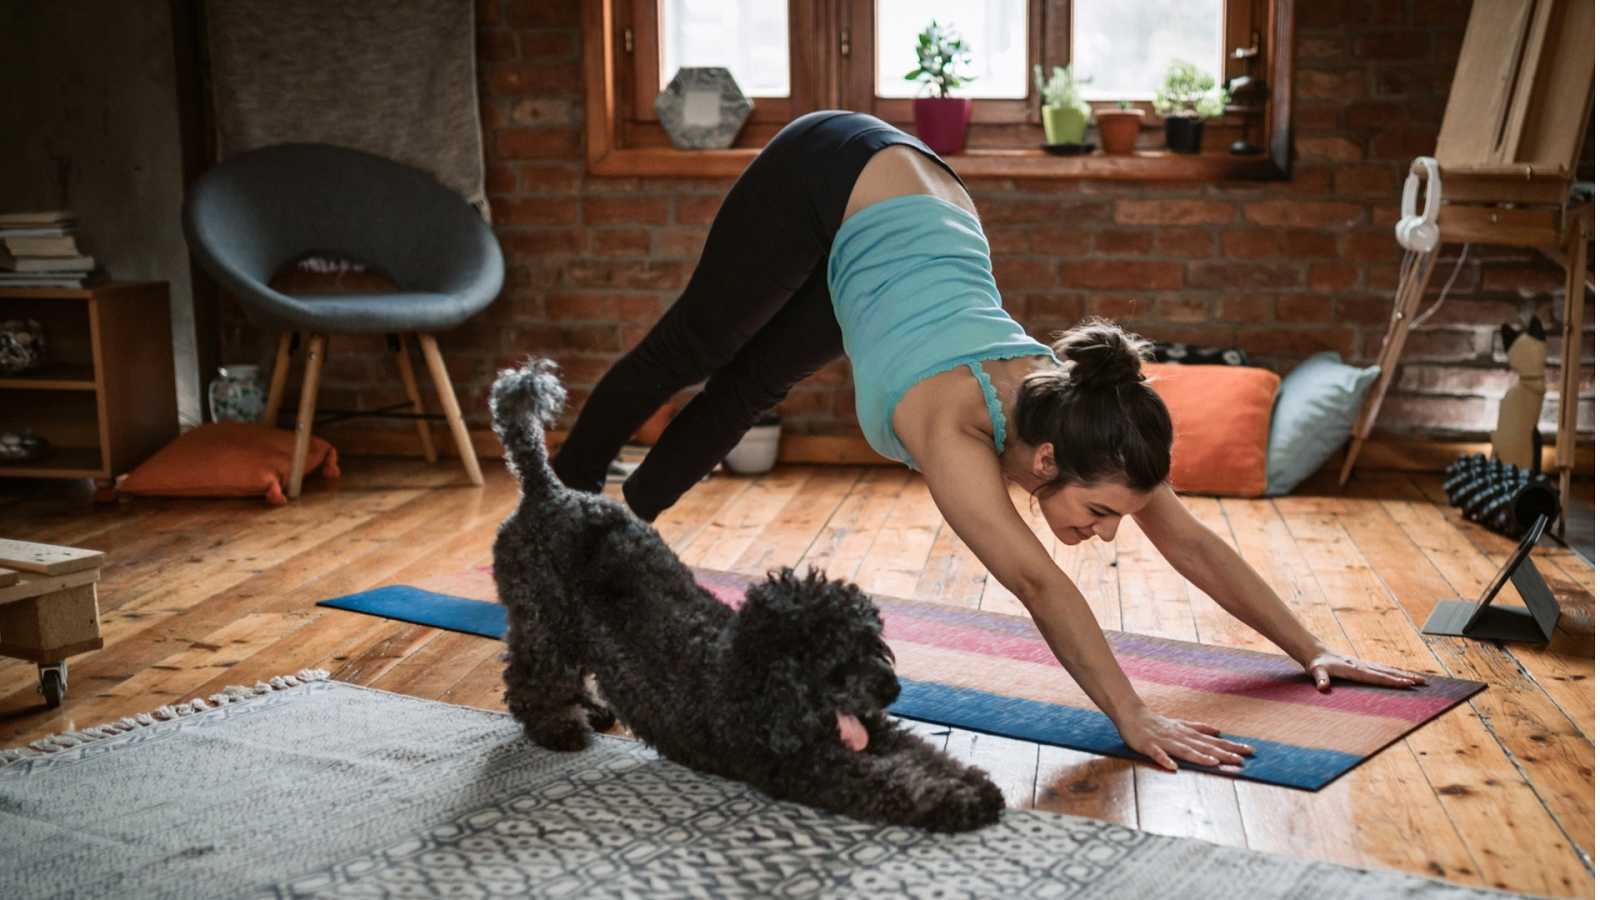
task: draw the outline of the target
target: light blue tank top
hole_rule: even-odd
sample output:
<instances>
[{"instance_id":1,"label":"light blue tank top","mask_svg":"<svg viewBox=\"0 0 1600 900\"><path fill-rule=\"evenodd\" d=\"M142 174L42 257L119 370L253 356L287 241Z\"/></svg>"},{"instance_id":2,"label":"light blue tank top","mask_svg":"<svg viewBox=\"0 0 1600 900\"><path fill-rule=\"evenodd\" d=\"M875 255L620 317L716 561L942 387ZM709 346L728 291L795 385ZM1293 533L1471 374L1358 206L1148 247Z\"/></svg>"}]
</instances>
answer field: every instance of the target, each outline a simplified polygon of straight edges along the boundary
<instances>
[{"instance_id":1,"label":"light blue tank top","mask_svg":"<svg viewBox=\"0 0 1600 900\"><path fill-rule=\"evenodd\" d=\"M965 209L928 194L895 197L869 206L844 221L832 244L828 264L828 287L854 377L857 418L869 444L882 455L915 468L915 464L894 431L891 417L903 394L930 376L964 365L971 370L981 386L989 409L997 454L1005 448L1006 420L996 391L979 362L1027 356L1054 356L1047 346L1033 339L1004 311L992 271L989 246L979 221Z\"/></svg>"}]
</instances>

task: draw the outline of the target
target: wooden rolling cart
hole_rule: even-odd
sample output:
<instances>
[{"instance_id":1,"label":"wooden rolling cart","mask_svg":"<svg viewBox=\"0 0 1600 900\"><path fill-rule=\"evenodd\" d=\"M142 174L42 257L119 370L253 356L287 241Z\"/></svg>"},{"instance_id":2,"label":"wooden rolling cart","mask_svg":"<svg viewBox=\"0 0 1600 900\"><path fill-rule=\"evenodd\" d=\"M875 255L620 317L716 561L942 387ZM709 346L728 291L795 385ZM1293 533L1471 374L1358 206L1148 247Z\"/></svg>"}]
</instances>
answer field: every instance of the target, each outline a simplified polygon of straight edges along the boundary
<instances>
[{"instance_id":1,"label":"wooden rolling cart","mask_svg":"<svg viewBox=\"0 0 1600 900\"><path fill-rule=\"evenodd\" d=\"M0 539L0 655L32 661L39 667L39 689L51 709L60 705L68 687L67 657L101 648L96 588L104 555L98 551Z\"/></svg>"},{"instance_id":2,"label":"wooden rolling cart","mask_svg":"<svg viewBox=\"0 0 1600 900\"><path fill-rule=\"evenodd\" d=\"M52 452L42 460L0 464L0 477L93 478L104 488L178 435L173 353L166 283L107 283L79 289L0 288L0 320L35 319L44 326L47 344L46 364L40 369L0 377L0 432L28 428L51 444Z\"/></svg>"}]
</instances>

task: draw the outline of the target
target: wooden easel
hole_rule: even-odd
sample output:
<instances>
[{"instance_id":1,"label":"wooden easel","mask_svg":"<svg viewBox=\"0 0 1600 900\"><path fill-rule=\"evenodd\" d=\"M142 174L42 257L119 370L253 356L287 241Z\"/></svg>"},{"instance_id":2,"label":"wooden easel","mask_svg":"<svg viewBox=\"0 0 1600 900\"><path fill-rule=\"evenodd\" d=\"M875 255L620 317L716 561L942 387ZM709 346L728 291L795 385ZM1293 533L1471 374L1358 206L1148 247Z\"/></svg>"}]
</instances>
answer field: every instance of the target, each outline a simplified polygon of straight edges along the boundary
<instances>
[{"instance_id":1,"label":"wooden easel","mask_svg":"<svg viewBox=\"0 0 1600 900\"><path fill-rule=\"evenodd\" d=\"M1566 275L1557 452L1562 510L1556 529L1562 534L1574 463L1578 381L1588 274L1588 244L1594 237L1593 201L1575 207L1570 192L1593 103L1595 6L1591 0L1479 0L1471 12L1435 152L1440 167L1443 205L1439 213L1440 243L1466 243L1537 248L1565 265ZM1390 326L1377 359L1381 374L1352 430L1352 440L1339 478L1346 483L1390 384L1438 254L1437 247L1403 269Z\"/></svg>"}]
</instances>

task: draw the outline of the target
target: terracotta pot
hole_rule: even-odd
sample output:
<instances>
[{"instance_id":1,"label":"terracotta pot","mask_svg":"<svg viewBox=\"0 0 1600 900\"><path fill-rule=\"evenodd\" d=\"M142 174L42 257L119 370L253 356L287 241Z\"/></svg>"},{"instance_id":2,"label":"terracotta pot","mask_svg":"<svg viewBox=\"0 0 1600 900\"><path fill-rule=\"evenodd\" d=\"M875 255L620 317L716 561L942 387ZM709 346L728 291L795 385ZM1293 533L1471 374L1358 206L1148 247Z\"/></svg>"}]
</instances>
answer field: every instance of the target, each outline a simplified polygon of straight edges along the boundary
<instances>
[{"instance_id":1,"label":"terracotta pot","mask_svg":"<svg viewBox=\"0 0 1600 900\"><path fill-rule=\"evenodd\" d=\"M1141 111L1135 110L1105 109L1096 112L1096 123L1099 129L1102 147L1105 153L1112 155L1124 155L1131 154L1136 146L1143 115Z\"/></svg>"},{"instance_id":2,"label":"terracotta pot","mask_svg":"<svg viewBox=\"0 0 1600 900\"><path fill-rule=\"evenodd\" d=\"M914 100L913 108L916 134L934 151L941 154L958 153L963 150L972 110L972 101L968 98L948 98L922 97Z\"/></svg>"}]
</instances>

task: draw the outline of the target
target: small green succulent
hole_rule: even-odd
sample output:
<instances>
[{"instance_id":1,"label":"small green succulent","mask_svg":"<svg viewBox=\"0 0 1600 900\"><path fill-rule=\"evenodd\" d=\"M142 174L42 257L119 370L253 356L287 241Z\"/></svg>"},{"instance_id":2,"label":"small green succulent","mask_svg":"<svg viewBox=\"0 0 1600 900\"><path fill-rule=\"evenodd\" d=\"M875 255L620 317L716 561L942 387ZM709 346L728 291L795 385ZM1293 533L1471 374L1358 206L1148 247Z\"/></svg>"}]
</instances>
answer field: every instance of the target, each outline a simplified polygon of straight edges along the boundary
<instances>
[{"instance_id":1,"label":"small green succulent","mask_svg":"<svg viewBox=\"0 0 1600 900\"><path fill-rule=\"evenodd\" d=\"M1088 81L1074 79L1070 67L1054 67L1049 79L1044 79L1042 67L1037 65L1034 68L1034 77L1043 107L1064 107L1077 109L1087 116L1091 109L1079 90L1079 86Z\"/></svg>"}]
</instances>

